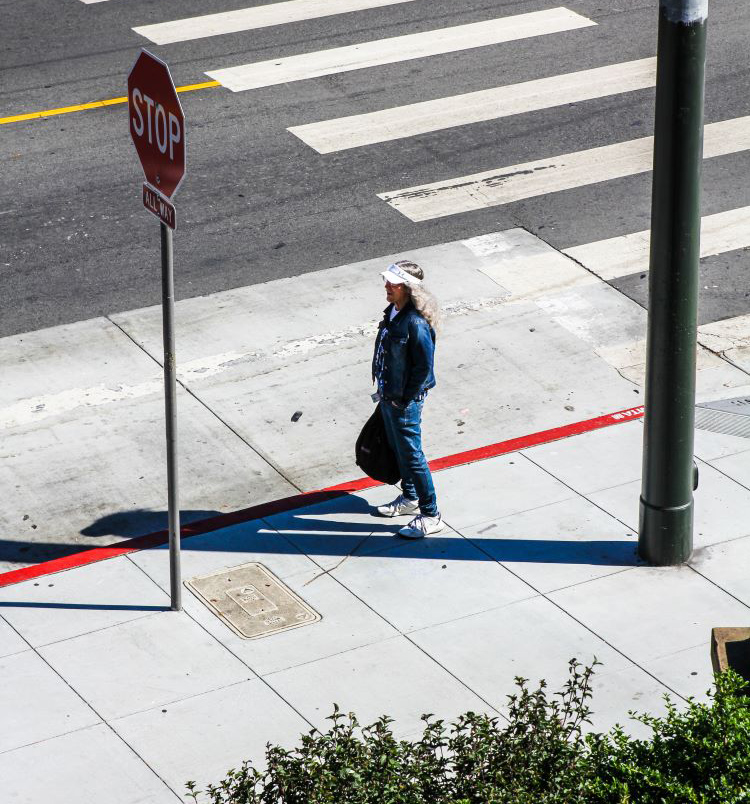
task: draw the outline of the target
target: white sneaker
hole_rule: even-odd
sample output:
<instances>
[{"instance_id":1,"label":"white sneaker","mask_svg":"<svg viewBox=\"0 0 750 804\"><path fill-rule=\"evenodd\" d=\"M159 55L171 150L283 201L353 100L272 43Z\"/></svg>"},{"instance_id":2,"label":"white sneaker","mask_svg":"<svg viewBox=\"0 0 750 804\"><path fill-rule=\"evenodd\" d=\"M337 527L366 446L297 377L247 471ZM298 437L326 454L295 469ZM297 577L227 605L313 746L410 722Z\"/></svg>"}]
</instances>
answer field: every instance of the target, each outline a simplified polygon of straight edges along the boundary
<instances>
[{"instance_id":1,"label":"white sneaker","mask_svg":"<svg viewBox=\"0 0 750 804\"><path fill-rule=\"evenodd\" d=\"M391 502L377 507L378 514L385 517L393 517L398 516L413 515L417 513L419 509L419 504L417 500L406 500L402 494Z\"/></svg>"},{"instance_id":2,"label":"white sneaker","mask_svg":"<svg viewBox=\"0 0 750 804\"><path fill-rule=\"evenodd\" d=\"M436 533L442 530L444 526L440 514L434 517L429 517L420 514L414 517L408 525L398 531L398 535L404 538L411 539L421 539L428 535Z\"/></svg>"}]
</instances>

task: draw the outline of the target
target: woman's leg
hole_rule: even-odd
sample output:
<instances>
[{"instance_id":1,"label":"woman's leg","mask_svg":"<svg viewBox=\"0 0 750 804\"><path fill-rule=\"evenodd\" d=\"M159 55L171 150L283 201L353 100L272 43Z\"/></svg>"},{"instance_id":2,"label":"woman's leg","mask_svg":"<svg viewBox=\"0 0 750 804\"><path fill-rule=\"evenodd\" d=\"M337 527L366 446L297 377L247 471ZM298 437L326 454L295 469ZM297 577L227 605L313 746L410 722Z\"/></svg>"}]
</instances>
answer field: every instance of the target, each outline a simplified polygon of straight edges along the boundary
<instances>
[{"instance_id":1,"label":"woman's leg","mask_svg":"<svg viewBox=\"0 0 750 804\"><path fill-rule=\"evenodd\" d=\"M422 449L421 438L421 414L423 402L412 401L403 411L392 407L389 412L395 445L394 446L402 472L404 496L410 499L418 499L421 513L431 518L438 515L436 495L430 471ZM413 492L414 496L407 495L407 490Z\"/></svg>"},{"instance_id":2,"label":"woman's leg","mask_svg":"<svg viewBox=\"0 0 750 804\"><path fill-rule=\"evenodd\" d=\"M403 497L407 500L418 500L418 495L411 474L410 465L407 454L404 448L404 440L401 436L396 423L401 411L395 408L388 402L380 402L384 421L387 439L396 456L402 479L401 484Z\"/></svg>"}]
</instances>

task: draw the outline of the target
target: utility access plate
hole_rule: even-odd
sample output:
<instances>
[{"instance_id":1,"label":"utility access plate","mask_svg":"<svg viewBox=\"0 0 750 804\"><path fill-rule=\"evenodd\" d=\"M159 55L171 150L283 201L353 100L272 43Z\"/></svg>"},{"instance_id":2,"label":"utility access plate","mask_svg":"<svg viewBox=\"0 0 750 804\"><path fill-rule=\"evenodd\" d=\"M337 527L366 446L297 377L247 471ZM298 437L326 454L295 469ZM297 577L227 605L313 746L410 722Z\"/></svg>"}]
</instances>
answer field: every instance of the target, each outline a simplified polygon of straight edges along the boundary
<instances>
[{"instance_id":1,"label":"utility access plate","mask_svg":"<svg viewBox=\"0 0 750 804\"><path fill-rule=\"evenodd\" d=\"M695 411L695 426L699 429L741 437L750 438L750 397L745 396L704 403L697 405Z\"/></svg>"},{"instance_id":2,"label":"utility access plate","mask_svg":"<svg viewBox=\"0 0 750 804\"><path fill-rule=\"evenodd\" d=\"M239 636L248 639L261 637L320 621L322 617L260 563L253 562L186 580L185 585L212 611Z\"/></svg>"}]
</instances>

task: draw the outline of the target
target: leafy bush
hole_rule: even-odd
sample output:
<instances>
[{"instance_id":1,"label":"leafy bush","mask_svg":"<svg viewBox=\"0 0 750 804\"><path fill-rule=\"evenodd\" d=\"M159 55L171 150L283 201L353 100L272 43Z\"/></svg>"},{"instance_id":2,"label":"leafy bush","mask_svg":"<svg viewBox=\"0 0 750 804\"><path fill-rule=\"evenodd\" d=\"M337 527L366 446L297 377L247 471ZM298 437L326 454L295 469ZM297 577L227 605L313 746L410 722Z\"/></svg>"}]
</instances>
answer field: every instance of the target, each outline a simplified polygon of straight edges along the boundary
<instances>
[{"instance_id":1,"label":"leafy bush","mask_svg":"<svg viewBox=\"0 0 750 804\"><path fill-rule=\"evenodd\" d=\"M292 750L267 745L265 771L246 762L202 794L191 781L187 785L192 801L220 804L750 804L750 699L740 693L746 682L732 672L716 677L716 688L708 705L691 700L682 712L667 699L667 713L663 718L630 714L653 730L649 740L631 738L618 726L606 734L581 732L583 723L590 723L591 678L597 663L585 668L571 659L568 679L562 690L549 697L544 682L531 692L526 679L516 678L517 694L510 696L507 720L469 712L450 725L425 714L422 738L414 742L394 739L390 718L384 716L372 724L361 728L354 714L344 715L336 706L327 733L314 730L302 736L300 745Z\"/></svg>"},{"instance_id":2,"label":"leafy bush","mask_svg":"<svg viewBox=\"0 0 750 804\"><path fill-rule=\"evenodd\" d=\"M691 698L686 709L680 712L668 698L666 717L660 718L645 714L635 715L636 719L650 727L652 734L649 740L630 739L618 726L608 735L590 735L587 741L589 752L587 759L594 771L586 801L625 804L750 804L750 698L741 693L748 684L735 673L729 671L715 677L716 683L712 704L695 703Z\"/></svg>"}]
</instances>

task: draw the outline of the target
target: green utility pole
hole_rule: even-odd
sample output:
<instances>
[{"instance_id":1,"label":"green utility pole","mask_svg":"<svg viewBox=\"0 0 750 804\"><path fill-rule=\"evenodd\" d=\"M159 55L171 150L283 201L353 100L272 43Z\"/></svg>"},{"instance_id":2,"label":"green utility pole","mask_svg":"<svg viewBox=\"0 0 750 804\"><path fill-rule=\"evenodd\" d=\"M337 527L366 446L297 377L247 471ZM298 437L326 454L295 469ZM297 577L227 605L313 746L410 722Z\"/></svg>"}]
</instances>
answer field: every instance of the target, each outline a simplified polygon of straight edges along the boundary
<instances>
[{"instance_id":1,"label":"green utility pole","mask_svg":"<svg viewBox=\"0 0 750 804\"><path fill-rule=\"evenodd\" d=\"M708 0L660 0L657 72L645 401L643 465L638 553L644 560L657 565L674 565L686 561L692 552L694 469L693 460L697 314L700 244L700 185L702 160L705 59Z\"/></svg>"}]
</instances>

